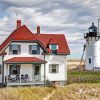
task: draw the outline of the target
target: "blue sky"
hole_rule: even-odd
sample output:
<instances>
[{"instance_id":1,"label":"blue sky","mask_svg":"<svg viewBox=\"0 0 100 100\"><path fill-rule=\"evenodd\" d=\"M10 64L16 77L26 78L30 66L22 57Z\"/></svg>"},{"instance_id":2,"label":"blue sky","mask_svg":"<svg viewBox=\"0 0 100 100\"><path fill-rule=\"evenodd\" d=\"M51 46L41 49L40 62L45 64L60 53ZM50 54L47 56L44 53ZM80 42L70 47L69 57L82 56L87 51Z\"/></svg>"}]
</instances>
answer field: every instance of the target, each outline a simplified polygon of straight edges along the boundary
<instances>
[{"instance_id":1,"label":"blue sky","mask_svg":"<svg viewBox=\"0 0 100 100\"><path fill-rule=\"evenodd\" d=\"M0 0L0 43L2 43L5 39L16 27L16 21L17 19L21 19L23 24L27 25L32 32L36 32L36 26L39 25L41 26L41 33L60 33L65 34L67 41L68 41L71 52L71 55L68 57L71 58L81 58L83 47L85 41L83 37L85 32L89 31L88 30L89 25L90 26L92 21L96 23L97 26L97 19L100 18L100 12L99 14L100 4L100 0Z\"/></svg>"}]
</instances>

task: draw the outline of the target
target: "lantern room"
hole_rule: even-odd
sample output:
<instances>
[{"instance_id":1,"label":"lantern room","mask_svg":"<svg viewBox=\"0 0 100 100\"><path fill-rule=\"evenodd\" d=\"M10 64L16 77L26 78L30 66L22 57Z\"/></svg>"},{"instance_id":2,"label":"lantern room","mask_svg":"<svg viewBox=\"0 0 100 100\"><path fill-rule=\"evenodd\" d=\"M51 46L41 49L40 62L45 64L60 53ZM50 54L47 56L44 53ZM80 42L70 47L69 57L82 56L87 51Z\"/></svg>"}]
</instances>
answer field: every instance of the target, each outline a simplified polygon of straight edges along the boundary
<instances>
[{"instance_id":1,"label":"lantern room","mask_svg":"<svg viewBox=\"0 0 100 100\"><path fill-rule=\"evenodd\" d=\"M97 28L94 24L94 22L91 23L93 24L89 27L89 31L88 35L91 36L97 36Z\"/></svg>"}]
</instances>

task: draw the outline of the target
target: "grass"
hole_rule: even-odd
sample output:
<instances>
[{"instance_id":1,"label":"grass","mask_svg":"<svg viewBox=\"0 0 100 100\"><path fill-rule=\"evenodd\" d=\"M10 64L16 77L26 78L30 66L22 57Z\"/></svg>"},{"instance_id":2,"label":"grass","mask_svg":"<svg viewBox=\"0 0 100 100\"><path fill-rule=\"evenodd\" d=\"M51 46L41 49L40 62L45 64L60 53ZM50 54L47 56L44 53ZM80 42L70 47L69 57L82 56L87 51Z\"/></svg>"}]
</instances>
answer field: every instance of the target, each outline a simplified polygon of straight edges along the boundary
<instances>
[{"instance_id":1,"label":"grass","mask_svg":"<svg viewBox=\"0 0 100 100\"><path fill-rule=\"evenodd\" d=\"M69 84L74 83L100 83L100 72L88 71L83 71L75 70L72 70L68 71L68 82Z\"/></svg>"},{"instance_id":2,"label":"grass","mask_svg":"<svg viewBox=\"0 0 100 100\"><path fill-rule=\"evenodd\" d=\"M67 85L64 87L62 87L55 89L55 93L53 95L50 99L51 100L100 100L100 72L83 71L73 70L72 71L68 71L68 81L69 85ZM44 98L49 94L51 94L54 89L55 88L43 87L22 87L12 88L8 87L10 88L4 88L0 89L0 100L43 100L43 98Z\"/></svg>"},{"instance_id":3,"label":"grass","mask_svg":"<svg viewBox=\"0 0 100 100\"><path fill-rule=\"evenodd\" d=\"M49 99L52 100L100 100L100 84L99 83L91 84L88 83L84 84L72 84L68 85L65 87L56 89L56 93Z\"/></svg>"},{"instance_id":4,"label":"grass","mask_svg":"<svg viewBox=\"0 0 100 100\"><path fill-rule=\"evenodd\" d=\"M53 88L43 87L20 87L16 88L6 88L0 89L0 100L43 100L44 97L48 94L52 92Z\"/></svg>"},{"instance_id":5,"label":"grass","mask_svg":"<svg viewBox=\"0 0 100 100\"><path fill-rule=\"evenodd\" d=\"M85 84L81 83L83 84L76 83L78 84L73 83L75 84L71 84L64 87L60 87L55 89L55 93L51 96L49 100L100 100L99 97L100 99L100 84L98 83L90 84L92 83L83 83ZM54 88L42 87L20 87L16 88L6 88L0 89L0 100L43 100L43 98L44 98L54 90Z\"/></svg>"}]
</instances>

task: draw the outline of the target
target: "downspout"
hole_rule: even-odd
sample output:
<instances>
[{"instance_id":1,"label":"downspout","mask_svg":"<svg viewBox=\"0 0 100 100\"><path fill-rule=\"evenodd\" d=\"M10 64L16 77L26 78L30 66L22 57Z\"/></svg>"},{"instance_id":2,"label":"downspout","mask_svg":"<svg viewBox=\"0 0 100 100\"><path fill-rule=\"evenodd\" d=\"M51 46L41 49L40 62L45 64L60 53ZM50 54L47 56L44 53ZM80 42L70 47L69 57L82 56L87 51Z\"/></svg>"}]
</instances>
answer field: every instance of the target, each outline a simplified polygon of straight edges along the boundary
<instances>
[{"instance_id":1,"label":"downspout","mask_svg":"<svg viewBox=\"0 0 100 100\"><path fill-rule=\"evenodd\" d=\"M46 86L46 64L44 64L44 86ZM45 59L45 54L44 56L44 61Z\"/></svg>"},{"instance_id":2,"label":"downspout","mask_svg":"<svg viewBox=\"0 0 100 100\"><path fill-rule=\"evenodd\" d=\"M4 55L2 55L2 84L4 84Z\"/></svg>"},{"instance_id":3,"label":"downspout","mask_svg":"<svg viewBox=\"0 0 100 100\"><path fill-rule=\"evenodd\" d=\"M67 56L65 56L65 81L64 85L68 84L68 75L67 77L68 73L68 63Z\"/></svg>"}]
</instances>

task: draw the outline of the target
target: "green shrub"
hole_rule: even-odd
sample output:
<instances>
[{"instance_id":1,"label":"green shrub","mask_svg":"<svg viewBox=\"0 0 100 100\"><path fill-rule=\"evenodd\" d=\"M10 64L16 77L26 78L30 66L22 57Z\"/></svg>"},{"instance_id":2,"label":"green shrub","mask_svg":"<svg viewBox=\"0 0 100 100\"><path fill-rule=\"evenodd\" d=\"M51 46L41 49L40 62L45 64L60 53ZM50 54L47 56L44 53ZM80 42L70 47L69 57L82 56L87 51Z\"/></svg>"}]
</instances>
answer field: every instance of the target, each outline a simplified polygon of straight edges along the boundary
<instances>
[{"instance_id":1,"label":"green shrub","mask_svg":"<svg viewBox=\"0 0 100 100\"><path fill-rule=\"evenodd\" d=\"M66 82L70 84L71 83L99 83L100 81L100 72L88 71L82 71L74 70L72 71L68 71L68 75L67 79L68 77L68 82Z\"/></svg>"}]
</instances>

